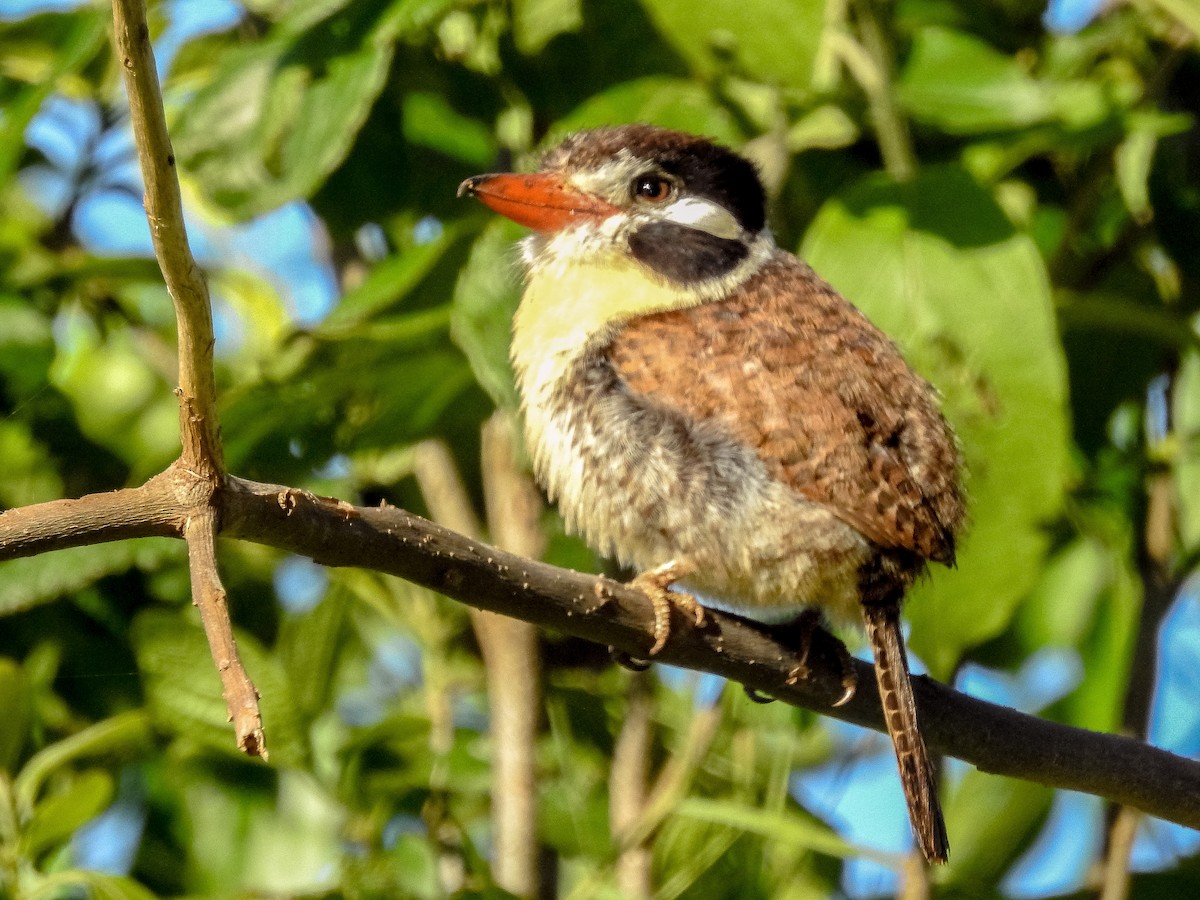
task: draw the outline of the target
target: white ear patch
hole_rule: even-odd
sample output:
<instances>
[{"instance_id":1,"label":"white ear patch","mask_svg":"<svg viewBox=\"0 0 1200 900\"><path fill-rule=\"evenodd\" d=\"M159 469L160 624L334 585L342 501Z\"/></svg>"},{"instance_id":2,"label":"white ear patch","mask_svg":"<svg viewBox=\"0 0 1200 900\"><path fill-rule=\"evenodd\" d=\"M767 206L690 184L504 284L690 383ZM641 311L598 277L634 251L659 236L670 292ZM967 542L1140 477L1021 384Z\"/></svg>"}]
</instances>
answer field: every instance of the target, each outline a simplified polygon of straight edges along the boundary
<instances>
[{"instance_id":1,"label":"white ear patch","mask_svg":"<svg viewBox=\"0 0 1200 900\"><path fill-rule=\"evenodd\" d=\"M733 215L723 207L706 199L695 197L683 197L664 207L659 211L659 215L665 220L691 228L703 231L719 238L735 240L741 237L743 230Z\"/></svg>"}]
</instances>

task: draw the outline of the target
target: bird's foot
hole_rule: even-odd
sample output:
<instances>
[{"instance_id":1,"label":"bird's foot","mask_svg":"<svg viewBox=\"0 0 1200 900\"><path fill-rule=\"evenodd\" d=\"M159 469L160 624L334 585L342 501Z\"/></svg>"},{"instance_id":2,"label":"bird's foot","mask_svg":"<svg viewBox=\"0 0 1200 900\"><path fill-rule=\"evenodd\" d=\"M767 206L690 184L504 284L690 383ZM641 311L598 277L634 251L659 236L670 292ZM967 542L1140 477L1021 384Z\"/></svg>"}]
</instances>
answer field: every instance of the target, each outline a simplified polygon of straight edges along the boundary
<instances>
[{"instance_id":1,"label":"bird's foot","mask_svg":"<svg viewBox=\"0 0 1200 900\"><path fill-rule=\"evenodd\" d=\"M794 622L785 627L786 638L790 644L794 640L798 650L796 663L785 680L786 685L794 685L810 676L808 661L814 639L818 634L830 642L841 671L842 695L831 705L838 708L849 702L855 695L857 688L857 676L851 655L843 642L823 629L820 624L820 614L815 609L805 609Z\"/></svg>"},{"instance_id":2,"label":"bird's foot","mask_svg":"<svg viewBox=\"0 0 1200 900\"><path fill-rule=\"evenodd\" d=\"M665 646L670 634L670 617L672 606L691 617L696 627L701 627L707 622L705 608L690 594L668 590L670 586L691 572L691 567L676 561L671 561L654 569L640 574L629 582L629 586L640 590L652 604L654 616L654 642L649 651L650 656L656 655Z\"/></svg>"}]
</instances>

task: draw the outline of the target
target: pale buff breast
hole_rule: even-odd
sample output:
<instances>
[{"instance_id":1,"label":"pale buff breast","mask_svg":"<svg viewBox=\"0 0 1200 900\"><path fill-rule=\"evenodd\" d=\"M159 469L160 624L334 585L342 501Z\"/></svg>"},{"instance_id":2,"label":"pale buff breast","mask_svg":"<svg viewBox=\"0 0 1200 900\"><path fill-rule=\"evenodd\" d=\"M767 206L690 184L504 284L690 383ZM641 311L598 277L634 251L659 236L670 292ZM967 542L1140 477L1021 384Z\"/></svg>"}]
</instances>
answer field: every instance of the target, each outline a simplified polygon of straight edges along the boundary
<instances>
[{"instance_id":1,"label":"pale buff breast","mask_svg":"<svg viewBox=\"0 0 1200 900\"><path fill-rule=\"evenodd\" d=\"M604 359L602 335L586 344L583 352L536 353L528 342L525 355L516 359L528 444L537 478L561 512L569 530L582 536L596 551L643 571L673 560L693 566L695 572L680 585L701 595L705 601L765 620L784 620L805 606L821 606L837 621L858 622L858 570L872 550L866 539L827 511L772 479L758 457L713 427L695 425L630 393Z\"/></svg>"}]
</instances>

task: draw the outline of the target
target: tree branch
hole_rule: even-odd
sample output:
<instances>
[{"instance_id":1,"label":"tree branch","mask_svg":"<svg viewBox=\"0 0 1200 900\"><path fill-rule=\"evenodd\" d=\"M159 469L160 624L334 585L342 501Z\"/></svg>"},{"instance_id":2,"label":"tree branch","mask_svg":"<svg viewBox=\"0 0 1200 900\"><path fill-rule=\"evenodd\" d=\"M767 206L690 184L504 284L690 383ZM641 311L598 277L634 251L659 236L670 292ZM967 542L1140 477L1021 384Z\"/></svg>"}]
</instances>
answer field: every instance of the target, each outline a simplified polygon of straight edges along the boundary
<instances>
[{"instance_id":1,"label":"tree branch","mask_svg":"<svg viewBox=\"0 0 1200 900\"><path fill-rule=\"evenodd\" d=\"M218 496L222 534L306 556L326 565L365 568L401 577L478 608L491 610L644 657L653 643L653 610L642 592L606 578L569 571L510 554L462 536L397 508L362 508L285 486L263 484L230 476ZM1123 736L1103 734L1040 719L961 694L924 676L913 679L927 742L935 751L970 762L983 771L1101 796L1191 828L1200 828L1200 763ZM789 703L881 732L884 727L870 664L855 660L860 685L856 696L842 708L829 706L841 693L841 665L831 652L810 654L811 678L790 687L785 682L794 664L793 651L773 637L765 626L713 610L705 627L698 629L685 617L673 622L672 637L656 661L717 674ZM58 517L61 534L41 527L38 541L26 540L28 522L65 504L65 500L0 513L0 560L33 555L47 548L99 543L139 534L179 534L161 523L162 509L122 510L105 523L97 520L99 509L113 507L110 494L76 500L90 510L91 530L87 541L70 535L65 517Z\"/></svg>"},{"instance_id":2,"label":"tree branch","mask_svg":"<svg viewBox=\"0 0 1200 900\"><path fill-rule=\"evenodd\" d=\"M123 69L135 142L145 185L144 203L155 252L176 311L179 346L179 377L180 423L184 463L193 471L218 479L223 470L223 455L219 435L213 356L215 342L207 283L189 248L173 151L168 133L143 0L112 0L115 50Z\"/></svg>"},{"instance_id":3,"label":"tree branch","mask_svg":"<svg viewBox=\"0 0 1200 900\"><path fill-rule=\"evenodd\" d=\"M186 476L178 482L190 486L192 502L184 516L182 533L188 545L193 601L199 609L214 660L217 664L240 748L251 755L267 756L258 706L258 694L237 653L226 602L215 559L216 510L215 499L224 477L223 450L220 439L213 357L215 342L208 285L189 248L173 151L169 137L143 0L112 0L115 51L123 69L136 148L145 185L144 204L157 259L174 306L177 321L179 381L177 388L182 454L176 468Z\"/></svg>"},{"instance_id":4,"label":"tree branch","mask_svg":"<svg viewBox=\"0 0 1200 900\"><path fill-rule=\"evenodd\" d=\"M269 757L264 738L258 691L243 667L232 632L227 603L227 595L219 577L215 550L216 534L216 513L211 507L207 507L188 520L183 533L187 543L193 602L198 608L211 653L222 683L224 698L233 724L239 749L251 756Z\"/></svg>"},{"instance_id":5,"label":"tree branch","mask_svg":"<svg viewBox=\"0 0 1200 900\"><path fill-rule=\"evenodd\" d=\"M231 479L230 490L222 493L225 533L305 555L327 565L364 567L397 575L469 604L522 619L644 657L653 643L653 611L640 591L607 579L569 571L519 557L467 539L401 510L357 508L289 488ZM1200 828L1200 764L1129 738L1098 733L1043 720L961 694L926 677L917 677L914 685L928 742L936 751L968 761L982 770L1102 796L1189 827ZM756 623L714 611L707 626L699 630L684 617L673 623L672 637L657 661L718 674L789 703L880 731L884 728L870 665L856 660L860 686L857 695L842 708L829 706L842 693L840 665L834 655L813 654L811 679L790 687L785 683L793 664L793 652Z\"/></svg>"},{"instance_id":6,"label":"tree branch","mask_svg":"<svg viewBox=\"0 0 1200 900\"><path fill-rule=\"evenodd\" d=\"M36 555L56 550L140 537L181 537L186 519L186 501L180 494L176 470L172 467L139 487L88 495L79 499L62 499L0 512L0 561Z\"/></svg>"}]
</instances>

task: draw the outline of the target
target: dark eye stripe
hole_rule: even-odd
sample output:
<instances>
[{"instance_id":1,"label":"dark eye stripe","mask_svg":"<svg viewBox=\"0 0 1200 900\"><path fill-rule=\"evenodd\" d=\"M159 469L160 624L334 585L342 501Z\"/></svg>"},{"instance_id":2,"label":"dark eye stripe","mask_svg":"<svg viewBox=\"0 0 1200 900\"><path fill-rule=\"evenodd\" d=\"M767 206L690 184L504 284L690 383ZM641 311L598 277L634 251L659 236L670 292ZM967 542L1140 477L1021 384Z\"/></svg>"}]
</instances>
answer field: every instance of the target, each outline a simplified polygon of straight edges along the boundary
<instances>
[{"instance_id":1,"label":"dark eye stripe","mask_svg":"<svg viewBox=\"0 0 1200 900\"><path fill-rule=\"evenodd\" d=\"M708 233L669 222L651 222L637 229L629 238L629 247L634 257L656 272L677 283L694 284L725 275L734 270L749 254L749 248L741 241L724 239Z\"/></svg>"},{"instance_id":2,"label":"dark eye stripe","mask_svg":"<svg viewBox=\"0 0 1200 900\"><path fill-rule=\"evenodd\" d=\"M755 169L746 159L705 142L690 147L688 152L668 154L658 161L669 176L686 186L687 192L711 200L730 211L746 231L755 234L765 226L765 196Z\"/></svg>"}]
</instances>

